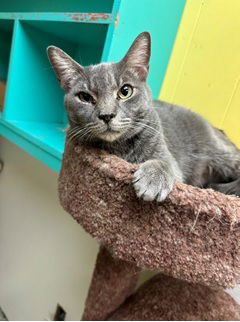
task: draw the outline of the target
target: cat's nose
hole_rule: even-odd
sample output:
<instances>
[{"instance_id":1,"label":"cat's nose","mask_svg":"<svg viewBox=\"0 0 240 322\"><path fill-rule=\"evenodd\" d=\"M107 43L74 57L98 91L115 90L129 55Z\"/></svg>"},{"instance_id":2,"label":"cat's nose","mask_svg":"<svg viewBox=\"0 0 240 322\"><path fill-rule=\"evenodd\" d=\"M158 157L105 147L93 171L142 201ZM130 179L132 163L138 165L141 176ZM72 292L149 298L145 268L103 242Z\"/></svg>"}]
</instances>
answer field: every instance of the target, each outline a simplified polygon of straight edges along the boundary
<instances>
[{"instance_id":1,"label":"cat's nose","mask_svg":"<svg viewBox=\"0 0 240 322\"><path fill-rule=\"evenodd\" d=\"M114 113L110 113L112 114L100 114L98 117L99 119L105 121L103 122L108 123L112 120L111 119L115 117L117 115Z\"/></svg>"}]
</instances>

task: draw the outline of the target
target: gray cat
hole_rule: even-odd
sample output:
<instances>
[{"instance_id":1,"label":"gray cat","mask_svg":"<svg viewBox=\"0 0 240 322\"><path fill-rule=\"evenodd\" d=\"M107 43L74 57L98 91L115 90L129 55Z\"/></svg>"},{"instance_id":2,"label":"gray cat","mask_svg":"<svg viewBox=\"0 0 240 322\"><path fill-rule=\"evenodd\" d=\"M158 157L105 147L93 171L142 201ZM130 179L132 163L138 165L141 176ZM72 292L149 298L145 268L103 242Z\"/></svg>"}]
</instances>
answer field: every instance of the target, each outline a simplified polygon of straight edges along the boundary
<instances>
[{"instance_id":1,"label":"gray cat","mask_svg":"<svg viewBox=\"0 0 240 322\"><path fill-rule=\"evenodd\" d=\"M90 145L104 149L130 162L140 163L139 169L135 172L133 183L137 196L149 201L155 200L163 201L171 191L176 180L192 185L202 187L209 187L227 194L235 194L240 196L240 150L227 138L223 132L215 128L207 121L199 115L187 109L161 101L152 101L151 91L146 83L146 79L148 74L151 42L149 33L143 32L135 40L123 59L117 63L105 63L83 67L75 61L60 49L53 46L48 47L48 56L62 87L65 91L65 105L67 110L70 127L68 134L70 140L77 140Z\"/></svg>"}]
</instances>

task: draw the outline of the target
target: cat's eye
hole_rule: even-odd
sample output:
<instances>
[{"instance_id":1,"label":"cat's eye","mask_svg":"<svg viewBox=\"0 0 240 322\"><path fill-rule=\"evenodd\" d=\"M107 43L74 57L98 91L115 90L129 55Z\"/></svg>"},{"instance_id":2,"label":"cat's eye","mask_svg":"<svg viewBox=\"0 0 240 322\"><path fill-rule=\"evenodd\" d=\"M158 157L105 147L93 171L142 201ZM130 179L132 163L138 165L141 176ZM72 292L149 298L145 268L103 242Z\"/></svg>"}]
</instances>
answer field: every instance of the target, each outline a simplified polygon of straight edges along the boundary
<instances>
[{"instance_id":1,"label":"cat's eye","mask_svg":"<svg viewBox=\"0 0 240 322\"><path fill-rule=\"evenodd\" d=\"M119 99L126 99L132 96L133 92L133 87L131 86L132 85L126 84L122 86L119 90L117 94L117 95Z\"/></svg>"},{"instance_id":2,"label":"cat's eye","mask_svg":"<svg viewBox=\"0 0 240 322\"><path fill-rule=\"evenodd\" d=\"M93 97L89 94L85 92L79 92L77 95L77 96L82 102L94 104L96 103Z\"/></svg>"}]
</instances>

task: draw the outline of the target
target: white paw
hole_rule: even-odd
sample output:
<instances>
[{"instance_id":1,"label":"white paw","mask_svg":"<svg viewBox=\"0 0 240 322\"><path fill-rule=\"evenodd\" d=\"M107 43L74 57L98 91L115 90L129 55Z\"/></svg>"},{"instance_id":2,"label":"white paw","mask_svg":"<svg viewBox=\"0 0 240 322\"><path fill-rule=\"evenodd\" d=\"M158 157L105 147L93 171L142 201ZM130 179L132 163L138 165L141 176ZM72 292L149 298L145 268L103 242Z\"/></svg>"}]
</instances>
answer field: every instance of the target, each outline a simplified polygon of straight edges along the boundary
<instances>
[{"instance_id":1,"label":"white paw","mask_svg":"<svg viewBox=\"0 0 240 322\"><path fill-rule=\"evenodd\" d=\"M168 195L171 191L173 187L174 182L174 178L164 170L163 171L157 162L153 160L147 161L141 165L138 170L134 173L134 177L133 182L134 188L138 197L146 201L151 201L155 200L159 202L165 200Z\"/></svg>"}]
</instances>

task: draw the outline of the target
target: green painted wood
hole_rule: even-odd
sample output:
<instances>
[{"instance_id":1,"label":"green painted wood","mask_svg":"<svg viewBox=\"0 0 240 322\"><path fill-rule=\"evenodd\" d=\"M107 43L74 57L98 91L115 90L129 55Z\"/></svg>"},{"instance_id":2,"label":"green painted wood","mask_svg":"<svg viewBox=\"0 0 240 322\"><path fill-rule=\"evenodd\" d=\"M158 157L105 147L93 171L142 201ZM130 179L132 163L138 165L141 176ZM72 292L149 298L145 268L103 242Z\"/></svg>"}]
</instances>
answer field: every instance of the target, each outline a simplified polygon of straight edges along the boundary
<instances>
[{"instance_id":1,"label":"green painted wood","mask_svg":"<svg viewBox=\"0 0 240 322\"><path fill-rule=\"evenodd\" d=\"M112 23L114 18L112 14L106 13L82 13L76 12L78 13L66 12L24 12L26 13L18 12L11 12L5 13L0 12L0 19L6 19L13 20L17 19L21 20L25 20L32 21L30 20L45 21L53 21L74 22L78 22L91 23L106 24Z\"/></svg>"},{"instance_id":2,"label":"green painted wood","mask_svg":"<svg viewBox=\"0 0 240 322\"><path fill-rule=\"evenodd\" d=\"M108 61L109 55L110 50L113 37L114 33L115 26L117 25L118 13L121 2L121 0L114 0L112 12L114 19L111 24L109 24L107 33L105 41L102 55L101 60L101 62L105 62Z\"/></svg>"},{"instance_id":3,"label":"green painted wood","mask_svg":"<svg viewBox=\"0 0 240 322\"><path fill-rule=\"evenodd\" d=\"M16 124L13 122L6 122L0 115L0 133L9 140L14 143L37 159L41 161L56 171L59 171L61 166L62 153L64 145L64 135L54 129L52 124L52 129L47 127L43 124L39 126L35 124L29 124L29 128L24 124ZM41 132L43 137L51 138L50 142L57 142L58 150L54 146L54 148L44 143L41 136ZM59 137L55 134L59 133ZM25 130L28 128L29 131ZM24 130L21 128L24 127Z\"/></svg>"},{"instance_id":4,"label":"green painted wood","mask_svg":"<svg viewBox=\"0 0 240 322\"><path fill-rule=\"evenodd\" d=\"M152 53L148 81L153 93L154 98L158 97L160 89L165 73L171 53L182 14L185 4L185 0L129 0L122 0L120 5L118 19L118 23L115 27L109 52L104 58L110 61L119 61L125 54L135 37L142 31L148 31L151 33L152 41Z\"/></svg>"},{"instance_id":5,"label":"green painted wood","mask_svg":"<svg viewBox=\"0 0 240 322\"><path fill-rule=\"evenodd\" d=\"M88 1L82 0L8 0L10 1L4 0L0 0L0 12L91 12L95 13L96 12L108 12L108 13L112 12L113 4L113 0L86 0Z\"/></svg>"},{"instance_id":6,"label":"green painted wood","mask_svg":"<svg viewBox=\"0 0 240 322\"><path fill-rule=\"evenodd\" d=\"M31 122L13 121L9 122L5 121L5 125L6 125L20 135L31 141L34 144L38 146L43 150L55 156L60 160L61 159L64 146L65 132L66 127L61 123L47 123Z\"/></svg>"}]
</instances>

